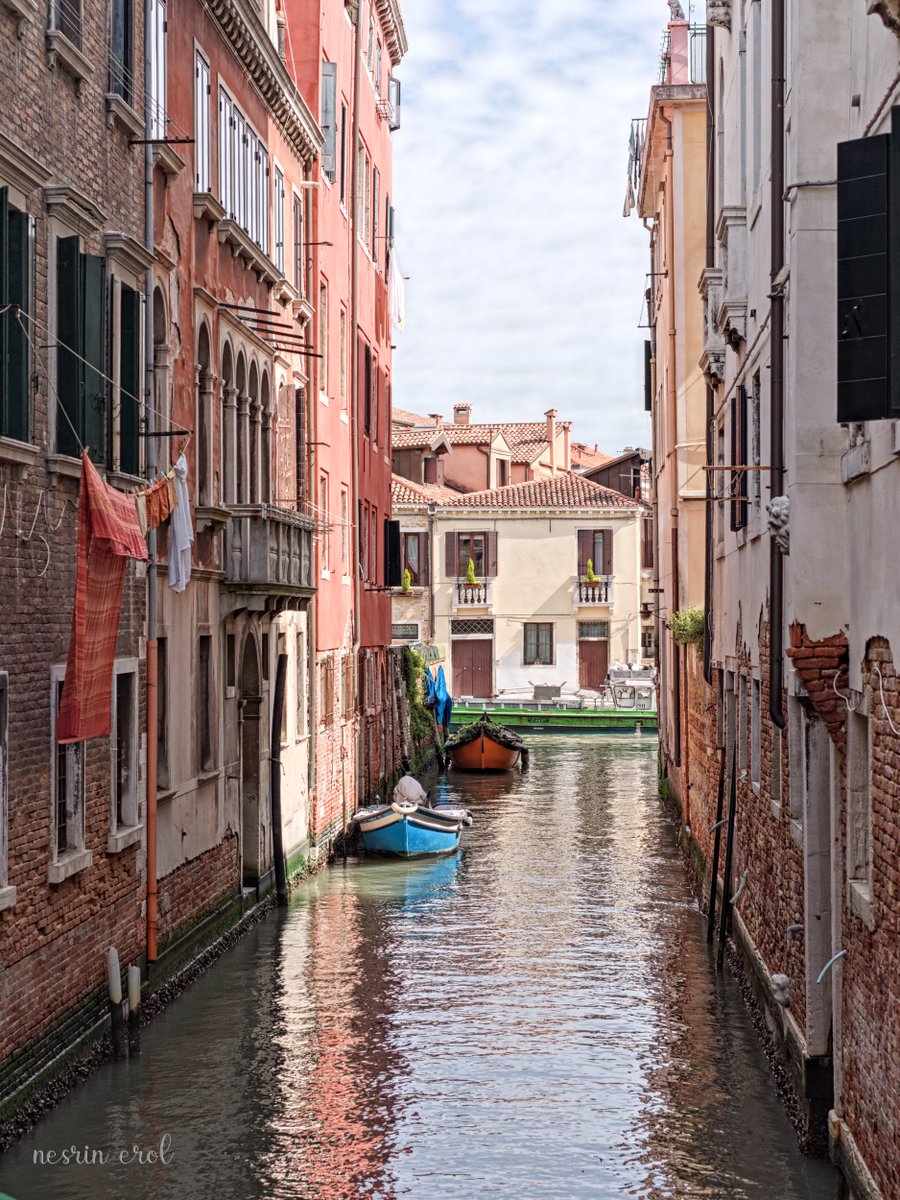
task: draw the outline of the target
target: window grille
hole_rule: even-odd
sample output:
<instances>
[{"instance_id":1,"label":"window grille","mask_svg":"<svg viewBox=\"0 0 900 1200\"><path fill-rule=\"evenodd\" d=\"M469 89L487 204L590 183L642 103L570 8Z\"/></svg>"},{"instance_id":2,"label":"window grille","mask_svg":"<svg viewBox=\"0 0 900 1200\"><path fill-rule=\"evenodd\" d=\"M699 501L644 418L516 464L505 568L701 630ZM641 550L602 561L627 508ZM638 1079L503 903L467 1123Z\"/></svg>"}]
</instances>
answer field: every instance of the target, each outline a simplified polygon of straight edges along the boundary
<instances>
[{"instance_id":1,"label":"window grille","mask_svg":"<svg viewBox=\"0 0 900 1200\"><path fill-rule=\"evenodd\" d=\"M451 624L451 636L482 635L492 636L494 631L494 621L489 619L452 619Z\"/></svg>"},{"instance_id":2,"label":"window grille","mask_svg":"<svg viewBox=\"0 0 900 1200\"><path fill-rule=\"evenodd\" d=\"M578 637L583 640L600 639L605 639L609 637L609 621L580 621L578 624Z\"/></svg>"},{"instance_id":3,"label":"window grille","mask_svg":"<svg viewBox=\"0 0 900 1200\"><path fill-rule=\"evenodd\" d=\"M396 623L392 624L392 641L416 640L418 637L418 624L414 622L409 623Z\"/></svg>"}]
</instances>

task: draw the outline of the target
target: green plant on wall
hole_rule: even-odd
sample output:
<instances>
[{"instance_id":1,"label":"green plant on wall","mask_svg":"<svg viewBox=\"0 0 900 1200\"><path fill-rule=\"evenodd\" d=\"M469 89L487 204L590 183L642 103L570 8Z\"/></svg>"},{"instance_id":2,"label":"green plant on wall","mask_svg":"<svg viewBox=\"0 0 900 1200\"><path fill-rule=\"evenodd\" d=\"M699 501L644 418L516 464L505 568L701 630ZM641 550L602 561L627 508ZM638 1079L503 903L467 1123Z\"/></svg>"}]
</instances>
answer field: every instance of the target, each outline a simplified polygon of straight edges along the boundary
<instances>
[{"instance_id":1,"label":"green plant on wall","mask_svg":"<svg viewBox=\"0 0 900 1200\"><path fill-rule=\"evenodd\" d=\"M403 653L403 667L404 679L409 705L411 734L416 753L426 741L431 742L433 738L434 724L432 713L424 704L423 689L423 680L425 665L425 659L411 647L405 646Z\"/></svg>"},{"instance_id":2,"label":"green plant on wall","mask_svg":"<svg viewBox=\"0 0 900 1200\"><path fill-rule=\"evenodd\" d=\"M586 565L586 573L583 579L583 582L588 583L593 583L598 581L598 576L594 573L593 561L589 558Z\"/></svg>"},{"instance_id":3,"label":"green plant on wall","mask_svg":"<svg viewBox=\"0 0 900 1200\"><path fill-rule=\"evenodd\" d=\"M703 640L705 619L703 609L697 606L689 606L672 613L666 623L667 627L672 633L674 640L680 645L702 644Z\"/></svg>"},{"instance_id":4,"label":"green plant on wall","mask_svg":"<svg viewBox=\"0 0 900 1200\"><path fill-rule=\"evenodd\" d=\"M466 576L466 584L472 586L476 585L478 581L475 574L475 565L473 559L469 558Z\"/></svg>"},{"instance_id":5,"label":"green plant on wall","mask_svg":"<svg viewBox=\"0 0 900 1200\"><path fill-rule=\"evenodd\" d=\"M412 576L411 572L408 568L404 570L402 578L402 592L410 592L412 585Z\"/></svg>"}]
</instances>

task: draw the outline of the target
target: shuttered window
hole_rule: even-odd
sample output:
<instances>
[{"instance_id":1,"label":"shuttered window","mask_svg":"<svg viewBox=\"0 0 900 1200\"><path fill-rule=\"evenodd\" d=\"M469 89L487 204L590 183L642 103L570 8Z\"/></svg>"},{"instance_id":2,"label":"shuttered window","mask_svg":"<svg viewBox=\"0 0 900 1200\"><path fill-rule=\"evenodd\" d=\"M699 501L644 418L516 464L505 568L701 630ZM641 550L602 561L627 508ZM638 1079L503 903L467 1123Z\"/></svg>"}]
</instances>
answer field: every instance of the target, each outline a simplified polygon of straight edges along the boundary
<instances>
[{"instance_id":1,"label":"shuttered window","mask_svg":"<svg viewBox=\"0 0 900 1200\"><path fill-rule=\"evenodd\" d=\"M27 213L20 211L8 202L8 189L0 187L0 307L7 304L18 306L23 311L19 317L10 308L0 314L0 434L24 442L30 439L30 353L26 331L31 310L32 223Z\"/></svg>"},{"instance_id":2,"label":"shuttered window","mask_svg":"<svg viewBox=\"0 0 900 1200\"><path fill-rule=\"evenodd\" d=\"M402 564L401 537L399 522L386 518L384 522L384 563L385 567L384 580L384 587L399 587L402 582Z\"/></svg>"},{"instance_id":3,"label":"shuttered window","mask_svg":"<svg viewBox=\"0 0 900 1200\"><path fill-rule=\"evenodd\" d=\"M221 88L219 108L219 134L220 198L229 218L237 222L265 254L269 254L269 189L270 167L268 152L264 143L256 134L234 100L225 90Z\"/></svg>"},{"instance_id":4,"label":"shuttered window","mask_svg":"<svg viewBox=\"0 0 900 1200\"><path fill-rule=\"evenodd\" d=\"M167 60L166 34L167 30L167 8L164 0L148 0L150 7L150 65L149 84L150 136L154 139L165 139L167 135L166 94ZM67 0L62 0L64 7Z\"/></svg>"},{"instance_id":5,"label":"shuttered window","mask_svg":"<svg viewBox=\"0 0 900 1200\"><path fill-rule=\"evenodd\" d=\"M81 253L78 236L57 239L57 373L56 388L62 412L57 414L57 447L59 452L76 457L80 454L79 442L87 448L93 461L104 463L106 451L106 406L104 373L105 355L105 313L104 263L101 258Z\"/></svg>"},{"instance_id":6,"label":"shuttered window","mask_svg":"<svg viewBox=\"0 0 900 1200\"><path fill-rule=\"evenodd\" d=\"M401 536L402 570L410 572L412 586L418 587L427 586L430 581L428 549L428 534L424 532L403 532Z\"/></svg>"},{"instance_id":7,"label":"shuttered window","mask_svg":"<svg viewBox=\"0 0 900 1200\"><path fill-rule=\"evenodd\" d=\"M588 574L588 561L590 560L593 572L598 576L611 576L613 572L613 531L609 529L590 529L577 531L578 576L583 577Z\"/></svg>"},{"instance_id":8,"label":"shuttered window","mask_svg":"<svg viewBox=\"0 0 900 1200\"><path fill-rule=\"evenodd\" d=\"M284 177L282 171L276 166L274 185L274 234L273 259L280 272L284 275L285 267L285 192Z\"/></svg>"},{"instance_id":9,"label":"shuttered window","mask_svg":"<svg viewBox=\"0 0 900 1200\"><path fill-rule=\"evenodd\" d=\"M198 51L195 61L195 191L200 192L208 192L210 188L210 67L204 57Z\"/></svg>"},{"instance_id":10,"label":"shuttered window","mask_svg":"<svg viewBox=\"0 0 900 1200\"><path fill-rule=\"evenodd\" d=\"M496 531L448 533L445 539L445 557L446 577L452 579L466 577L470 560L473 562L475 575L479 579L496 577L498 568L497 537Z\"/></svg>"},{"instance_id":11,"label":"shuttered window","mask_svg":"<svg viewBox=\"0 0 900 1200\"><path fill-rule=\"evenodd\" d=\"M890 414L889 381L889 167L891 140L888 134L838 144L837 248L838 262L838 420L846 423L881 419Z\"/></svg>"},{"instance_id":12,"label":"shuttered window","mask_svg":"<svg viewBox=\"0 0 900 1200\"><path fill-rule=\"evenodd\" d=\"M112 0L111 11L110 36L109 85L110 92L121 97L128 105L133 103L133 21L132 0Z\"/></svg>"},{"instance_id":13,"label":"shuttered window","mask_svg":"<svg viewBox=\"0 0 900 1200\"><path fill-rule=\"evenodd\" d=\"M321 124L325 140L322 150L322 168L327 177L333 182L336 177L336 146L337 136L336 79L337 67L336 63L322 62L321 94Z\"/></svg>"},{"instance_id":14,"label":"shuttered window","mask_svg":"<svg viewBox=\"0 0 900 1200\"><path fill-rule=\"evenodd\" d=\"M748 410L747 391L745 386L741 385L736 389L731 402L731 464L738 468L747 466L748 432L747 428ZM747 470L736 470L731 473L730 491L731 499L731 511L730 528L736 531L745 528L747 521Z\"/></svg>"},{"instance_id":15,"label":"shuttered window","mask_svg":"<svg viewBox=\"0 0 900 1200\"><path fill-rule=\"evenodd\" d=\"M140 347L140 325L141 309L139 293L123 283L120 288L119 331L119 399L117 424L119 469L126 474L140 475L139 434L141 374Z\"/></svg>"}]
</instances>

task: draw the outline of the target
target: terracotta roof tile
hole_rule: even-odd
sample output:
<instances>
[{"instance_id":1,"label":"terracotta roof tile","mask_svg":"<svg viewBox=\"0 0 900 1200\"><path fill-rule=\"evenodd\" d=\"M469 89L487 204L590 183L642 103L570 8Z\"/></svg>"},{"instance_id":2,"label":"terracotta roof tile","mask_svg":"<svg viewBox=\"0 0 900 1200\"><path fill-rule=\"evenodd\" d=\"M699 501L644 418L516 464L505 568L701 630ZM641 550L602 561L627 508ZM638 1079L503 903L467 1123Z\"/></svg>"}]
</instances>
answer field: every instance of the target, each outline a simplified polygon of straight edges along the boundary
<instances>
[{"instance_id":1,"label":"terracotta roof tile","mask_svg":"<svg viewBox=\"0 0 900 1200\"><path fill-rule=\"evenodd\" d=\"M566 509L588 507L607 508L644 509L644 505L613 490L594 483L574 472L561 472L551 477L463 495L441 503L441 507L556 508Z\"/></svg>"},{"instance_id":2,"label":"terracotta roof tile","mask_svg":"<svg viewBox=\"0 0 900 1200\"><path fill-rule=\"evenodd\" d=\"M430 445L436 432L444 433L451 445L460 444L485 445L501 434L512 449L522 448L522 453L528 452L527 457L515 460L529 462L539 453L541 445L546 446L546 422L517 423L513 422L499 423L459 425L444 422L440 427L432 425L420 428L395 428L393 432L393 444L399 448L424 448ZM557 422L557 429L571 427L571 422Z\"/></svg>"},{"instance_id":3,"label":"terracotta roof tile","mask_svg":"<svg viewBox=\"0 0 900 1200\"><path fill-rule=\"evenodd\" d=\"M572 469L590 470L604 465L612 461L612 457L594 448L579 442L572 442L570 446Z\"/></svg>"},{"instance_id":4,"label":"terracotta roof tile","mask_svg":"<svg viewBox=\"0 0 900 1200\"><path fill-rule=\"evenodd\" d=\"M404 427L416 427L433 425L431 418L427 416L398 408L391 408L391 420L393 425L398 425Z\"/></svg>"},{"instance_id":5,"label":"terracotta roof tile","mask_svg":"<svg viewBox=\"0 0 900 1200\"><path fill-rule=\"evenodd\" d=\"M395 474L392 478L392 505L410 505L419 506L433 502L444 503L459 498L460 493L454 489L434 484L419 484Z\"/></svg>"}]
</instances>

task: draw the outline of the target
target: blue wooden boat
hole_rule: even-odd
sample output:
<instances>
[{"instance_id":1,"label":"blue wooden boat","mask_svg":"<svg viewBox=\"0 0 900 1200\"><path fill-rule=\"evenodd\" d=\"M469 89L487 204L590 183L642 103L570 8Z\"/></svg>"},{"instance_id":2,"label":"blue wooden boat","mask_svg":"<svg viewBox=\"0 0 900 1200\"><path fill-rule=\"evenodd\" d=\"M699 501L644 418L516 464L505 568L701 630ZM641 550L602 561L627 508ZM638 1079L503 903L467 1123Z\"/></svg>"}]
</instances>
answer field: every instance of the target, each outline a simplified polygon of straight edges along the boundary
<instances>
[{"instance_id":1,"label":"blue wooden boat","mask_svg":"<svg viewBox=\"0 0 900 1200\"><path fill-rule=\"evenodd\" d=\"M471 823L470 815L461 807L444 805L432 808L425 803L394 802L389 804L371 806L357 811L354 819L359 825L363 846L370 852L408 857L448 853L458 848L463 825Z\"/></svg>"}]
</instances>

